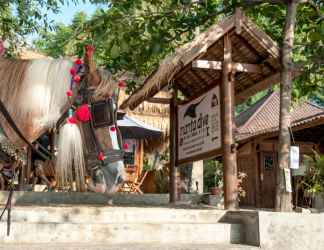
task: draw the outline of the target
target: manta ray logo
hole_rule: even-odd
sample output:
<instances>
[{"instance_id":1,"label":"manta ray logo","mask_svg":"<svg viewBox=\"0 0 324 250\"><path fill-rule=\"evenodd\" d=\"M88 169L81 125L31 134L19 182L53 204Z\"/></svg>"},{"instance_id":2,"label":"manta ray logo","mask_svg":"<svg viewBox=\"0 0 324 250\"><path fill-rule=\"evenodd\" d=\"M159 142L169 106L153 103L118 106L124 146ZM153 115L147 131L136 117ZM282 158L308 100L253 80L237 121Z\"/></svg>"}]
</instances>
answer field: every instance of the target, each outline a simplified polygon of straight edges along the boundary
<instances>
[{"instance_id":1,"label":"manta ray logo","mask_svg":"<svg viewBox=\"0 0 324 250\"><path fill-rule=\"evenodd\" d=\"M189 106L185 112L184 115L184 119L187 115L188 116L192 118L196 118L197 116L196 110L200 103L204 100L206 96L204 96L199 102L191 104Z\"/></svg>"}]
</instances>

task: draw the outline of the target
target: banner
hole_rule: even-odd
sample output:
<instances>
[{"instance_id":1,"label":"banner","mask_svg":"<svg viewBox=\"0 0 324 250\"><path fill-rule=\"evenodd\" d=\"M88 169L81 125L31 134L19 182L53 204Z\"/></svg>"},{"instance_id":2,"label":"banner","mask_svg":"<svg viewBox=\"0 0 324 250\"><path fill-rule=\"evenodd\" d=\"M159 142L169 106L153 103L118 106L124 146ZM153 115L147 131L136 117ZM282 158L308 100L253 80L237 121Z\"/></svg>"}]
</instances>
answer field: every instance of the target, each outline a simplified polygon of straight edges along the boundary
<instances>
[{"instance_id":1,"label":"banner","mask_svg":"<svg viewBox=\"0 0 324 250\"><path fill-rule=\"evenodd\" d=\"M178 106L178 127L177 125L178 133L178 161L183 161L188 158L197 157L195 160L199 160L199 156L202 157L202 155L220 148L221 146L221 134L220 111L220 94L219 85L201 96L186 104Z\"/></svg>"}]
</instances>

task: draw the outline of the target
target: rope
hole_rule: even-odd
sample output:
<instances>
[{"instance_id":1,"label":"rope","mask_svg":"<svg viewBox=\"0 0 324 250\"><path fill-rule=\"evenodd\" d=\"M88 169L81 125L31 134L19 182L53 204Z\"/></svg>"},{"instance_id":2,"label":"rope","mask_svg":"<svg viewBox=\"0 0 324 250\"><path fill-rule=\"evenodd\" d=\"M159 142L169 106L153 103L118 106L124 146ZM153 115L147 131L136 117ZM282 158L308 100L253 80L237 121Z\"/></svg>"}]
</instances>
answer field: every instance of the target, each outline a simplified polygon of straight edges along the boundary
<instances>
[{"instance_id":1,"label":"rope","mask_svg":"<svg viewBox=\"0 0 324 250\"><path fill-rule=\"evenodd\" d=\"M32 148L34 152L35 152L46 160L50 160L50 158L40 151L32 144L27 140L19 129L16 125L6 108L1 100L0 101L0 112L3 113L4 116L7 121L12 128L16 133L26 144Z\"/></svg>"},{"instance_id":2,"label":"rope","mask_svg":"<svg viewBox=\"0 0 324 250\"><path fill-rule=\"evenodd\" d=\"M7 236L11 235L10 234L11 222L11 216L12 200L14 189L14 181L16 177L15 167L13 167L13 175L11 179L9 185L9 189L10 187L8 198L5 207L2 212L0 216L0 221L1 221L3 216L6 210L7 212Z\"/></svg>"}]
</instances>

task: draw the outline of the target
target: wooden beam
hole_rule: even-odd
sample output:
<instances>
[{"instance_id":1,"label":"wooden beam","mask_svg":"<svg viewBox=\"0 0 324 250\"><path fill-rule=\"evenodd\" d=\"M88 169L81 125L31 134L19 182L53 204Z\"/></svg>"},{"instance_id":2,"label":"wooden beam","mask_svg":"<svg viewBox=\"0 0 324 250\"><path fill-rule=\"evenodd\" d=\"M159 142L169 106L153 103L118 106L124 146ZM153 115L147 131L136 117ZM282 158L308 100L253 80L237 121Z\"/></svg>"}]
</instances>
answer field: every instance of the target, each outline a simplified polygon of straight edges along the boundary
<instances>
[{"instance_id":1,"label":"wooden beam","mask_svg":"<svg viewBox=\"0 0 324 250\"><path fill-rule=\"evenodd\" d=\"M222 68L222 62L220 61L215 61L201 60L197 60L192 62L192 67L195 68L206 69L221 70Z\"/></svg>"},{"instance_id":2,"label":"wooden beam","mask_svg":"<svg viewBox=\"0 0 324 250\"><path fill-rule=\"evenodd\" d=\"M235 33L237 34L241 34L242 29L243 17L243 13L241 8L236 8L235 11Z\"/></svg>"},{"instance_id":3,"label":"wooden beam","mask_svg":"<svg viewBox=\"0 0 324 250\"><path fill-rule=\"evenodd\" d=\"M256 64L239 63L232 63L231 65L233 70L237 72L241 72L256 73L262 73L262 67Z\"/></svg>"},{"instance_id":4,"label":"wooden beam","mask_svg":"<svg viewBox=\"0 0 324 250\"><path fill-rule=\"evenodd\" d=\"M169 106L170 102L170 98L163 98L153 97L146 100L146 101L151 103L162 104L168 104Z\"/></svg>"},{"instance_id":5,"label":"wooden beam","mask_svg":"<svg viewBox=\"0 0 324 250\"><path fill-rule=\"evenodd\" d=\"M278 74L273 74L270 76L264 79L259 82L254 84L250 87L246 88L245 90L241 92L236 95L236 101L238 105L240 103L247 99L247 97L248 97L262 90L263 90L270 86L269 85L277 83L280 81L280 73L276 73Z\"/></svg>"},{"instance_id":6,"label":"wooden beam","mask_svg":"<svg viewBox=\"0 0 324 250\"><path fill-rule=\"evenodd\" d=\"M234 93L232 93L234 89L234 79L231 75L230 65L232 60L231 46L231 42L230 38L227 33L224 37L224 64L222 77L221 92L221 103L222 101L221 110L222 132L223 164L224 166L224 203L225 209L236 209L238 206L237 173L237 157L233 131L234 125L234 107L233 103Z\"/></svg>"},{"instance_id":7,"label":"wooden beam","mask_svg":"<svg viewBox=\"0 0 324 250\"><path fill-rule=\"evenodd\" d=\"M241 72L258 73L262 73L262 67L259 65L255 64L239 63L233 63L235 62L227 64L229 65L229 69L230 71ZM215 61L201 60L200 60L193 61L192 66L192 67L196 68L205 69L222 70L223 64L221 61Z\"/></svg>"}]
</instances>

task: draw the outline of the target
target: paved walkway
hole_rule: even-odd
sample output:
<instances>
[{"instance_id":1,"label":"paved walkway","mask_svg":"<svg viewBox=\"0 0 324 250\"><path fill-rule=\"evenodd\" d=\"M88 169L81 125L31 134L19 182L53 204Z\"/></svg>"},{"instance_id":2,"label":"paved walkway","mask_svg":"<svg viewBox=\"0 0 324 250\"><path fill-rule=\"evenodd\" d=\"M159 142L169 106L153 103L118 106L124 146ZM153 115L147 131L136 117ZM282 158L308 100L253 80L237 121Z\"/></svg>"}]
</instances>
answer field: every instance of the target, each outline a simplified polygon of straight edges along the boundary
<instances>
[{"instance_id":1,"label":"paved walkway","mask_svg":"<svg viewBox=\"0 0 324 250\"><path fill-rule=\"evenodd\" d=\"M186 245L152 244L134 244L116 245L112 245L108 246L105 244L95 244L97 245L84 244L80 245L76 244L59 244L52 243L48 244L16 244L18 245L10 244L0 244L0 250L203 250L201 249L208 250L256 250L260 248L250 246L231 244L203 245Z\"/></svg>"}]
</instances>

